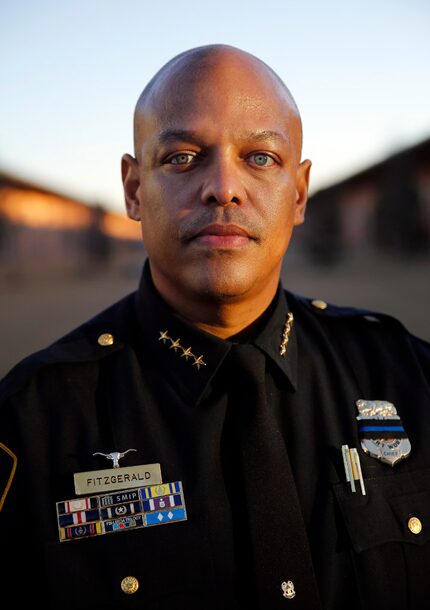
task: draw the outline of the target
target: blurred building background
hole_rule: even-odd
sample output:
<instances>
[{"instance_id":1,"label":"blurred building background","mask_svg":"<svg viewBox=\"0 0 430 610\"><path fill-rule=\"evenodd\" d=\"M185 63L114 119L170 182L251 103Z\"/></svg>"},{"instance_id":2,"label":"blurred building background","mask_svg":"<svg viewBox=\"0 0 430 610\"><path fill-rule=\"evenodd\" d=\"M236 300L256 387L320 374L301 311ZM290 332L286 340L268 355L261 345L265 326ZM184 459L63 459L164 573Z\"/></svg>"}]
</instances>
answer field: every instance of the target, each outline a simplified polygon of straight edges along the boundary
<instances>
[{"instance_id":1,"label":"blurred building background","mask_svg":"<svg viewBox=\"0 0 430 610\"><path fill-rule=\"evenodd\" d=\"M415 334L430 340L429 310L430 306L430 139L426 139L312 195L309 200L306 223L297 229L283 265L283 284L292 291L340 304L368 307L397 316ZM46 345L135 288L138 281L145 252L141 241L139 225L122 215L107 211L98 203L80 201L0 171L0 289L1 295L0 326L2 341L0 360L0 378L25 355Z\"/></svg>"},{"instance_id":2,"label":"blurred building background","mask_svg":"<svg viewBox=\"0 0 430 610\"><path fill-rule=\"evenodd\" d=\"M0 278L4 281L17 280L35 275L80 274L98 269L112 264L116 265L125 263L135 250L142 250L139 225L122 216L106 211L101 205L77 200L0 171Z\"/></svg>"},{"instance_id":3,"label":"blurred building background","mask_svg":"<svg viewBox=\"0 0 430 610\"><path fill-rule=\"evenodd\" d=\"M430 139L426 139L379 162L313 195L310 200L310 213L301 236L299 246L303 255L311 261L327 265L343 263L356 259L391 259L410 260L430 256Z\"/></svg>"}]
</instances>

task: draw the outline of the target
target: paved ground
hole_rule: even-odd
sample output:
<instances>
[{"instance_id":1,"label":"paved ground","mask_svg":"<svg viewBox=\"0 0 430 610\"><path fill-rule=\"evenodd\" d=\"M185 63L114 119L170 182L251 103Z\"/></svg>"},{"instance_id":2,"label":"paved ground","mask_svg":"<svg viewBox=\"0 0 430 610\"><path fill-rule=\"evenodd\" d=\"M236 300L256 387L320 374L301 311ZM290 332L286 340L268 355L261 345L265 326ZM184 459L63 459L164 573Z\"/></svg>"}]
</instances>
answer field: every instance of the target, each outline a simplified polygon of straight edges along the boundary
<instances>
[{"instance_id":1,"label":"paved ground","mask_svg":"<svg viewBox=\"0 0 430 610\"><path fill-rule=\"evenodd\" d=\"M1 281L0 335L2 342L0 353L0 377L4 375L16 362L29 353L46 345L94 314L135 289L140 273L140 261L131 261L128 265L98 274L87 274L83 276L18 278ZM430 260L412 263L384 261L377 264L358 262L333 268L318 268L305 264L289 263L287 258L283 274L284 285L293 291L312 297L324 299L338 304L363 306L395 315L403 321L411 332L430 341Z\"/></svg>"}]
</instances>

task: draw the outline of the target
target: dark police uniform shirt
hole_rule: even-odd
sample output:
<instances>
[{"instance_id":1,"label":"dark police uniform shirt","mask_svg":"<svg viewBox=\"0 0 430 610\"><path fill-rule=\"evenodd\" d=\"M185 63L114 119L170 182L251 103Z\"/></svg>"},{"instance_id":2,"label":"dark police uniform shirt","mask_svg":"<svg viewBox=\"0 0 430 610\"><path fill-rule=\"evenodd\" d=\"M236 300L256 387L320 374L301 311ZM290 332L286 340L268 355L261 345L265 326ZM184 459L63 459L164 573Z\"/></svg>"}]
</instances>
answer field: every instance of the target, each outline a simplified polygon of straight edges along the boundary
<instances>
[{"instance_id":1,"label":"dark police uniform shirt","mask_svg":"<svg viewBox=\"0 0 430 610\"><path fill-rule=\"evenodd\" d=\"M228 409L229 377L225 367L232 344L194 328L177 317L156 294L147 265L138 290L51 346L21 362L0 385L0 496L3 505L0 517L2 595L10 595L14 608L37 603L52 609L140 608L145 609L233 609L257 607L249 564L249 548L235 536L229 492L237 474L234 464L223 461L223 431ZM285 292L281 287L251 341L267 357L266 393L285 439L321 602L326 610L388 608L395 610L430 608L430 345L410 335L394 318L359 310L336 307ZM94 452L124 451L135 448L122 459L119 466L160 463L164 482L182 481L188 520L154 527L60 542L55 503L75 498L73 473L109 468L112 464ZM361 450L355 402L359 399L388 401L394 403L411 443L411 454L393 467L368 456ZM367 494L353 493L346 480L341 448L345 444L358 449ZM263 608L304 608L305 592L298 587L294 572L283 576L295 586L295 598L286 598L280 582ZM288 311L295 317L285 357L279 350ZM139 586L134 593L123 592L122 581L130 575ZM414 534L408 525L412 516L420 520L421 530Z\"/></svg>"}]
</instances>

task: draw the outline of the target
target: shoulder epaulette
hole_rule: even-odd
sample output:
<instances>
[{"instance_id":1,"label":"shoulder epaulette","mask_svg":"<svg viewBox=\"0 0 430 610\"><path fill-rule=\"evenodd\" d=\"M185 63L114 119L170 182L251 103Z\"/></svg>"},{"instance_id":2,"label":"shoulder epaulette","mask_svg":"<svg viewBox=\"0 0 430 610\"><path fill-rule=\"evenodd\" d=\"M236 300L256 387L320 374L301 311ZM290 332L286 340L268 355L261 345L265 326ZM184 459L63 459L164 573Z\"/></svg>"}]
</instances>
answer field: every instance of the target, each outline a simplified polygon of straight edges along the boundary
<instances>
[{"instance_id":1,"label":"shoulder epaulette","mask_svg":"<svg viewBox=\"0 0 430 610\"><path fill-rule=\"evenodd\" d=\"M401 321L395 317L385 313L365 308L360 308L356 307L335 305L322 299L307 297L287 292L287 299L293 308L295 302L298 307L303 307L317 316L321 318L361 318L371 322L382 322L403 329L404 333L408 331Z\"/></svg>"},{"instance_id":2,"label":"shoulder epaulette","mask_svg":"<svg viewBox=\"0 0 430 610\"><path fill-rule=\"evenodd\" d=\"M110 354L123 348L127 338L124 322L131 314L131 308L134 298L134 293L129 295L79 326L50 345L28 356L15 365L0 382L0 399L4 399L16 392L29 383L32 376L45 366L53 364L94 361L104 358Z\"/></svg>"}]
</instances>

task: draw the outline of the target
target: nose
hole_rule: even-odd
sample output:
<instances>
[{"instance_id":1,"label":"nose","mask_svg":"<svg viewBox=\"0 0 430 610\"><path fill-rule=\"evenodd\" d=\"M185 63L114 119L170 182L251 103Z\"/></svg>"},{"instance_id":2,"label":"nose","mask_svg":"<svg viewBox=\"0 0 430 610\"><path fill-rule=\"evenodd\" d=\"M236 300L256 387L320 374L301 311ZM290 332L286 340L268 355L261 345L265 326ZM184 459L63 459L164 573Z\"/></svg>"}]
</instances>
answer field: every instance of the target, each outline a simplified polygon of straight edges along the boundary
<instances>
[{"instance_id":1,"label":"nose","mask_svg":"<svg viewBox=\"0 0 430 610\"><path fill-rule=\"evenodd\" d=\"M231 204L240 205L244 200L245 190L240 174L239 162L227 155L223 156L219 155L214 157L208 167L201 193L202 202L206 204L215 204L223 206Z\"/></svg>"}]
</instances>

